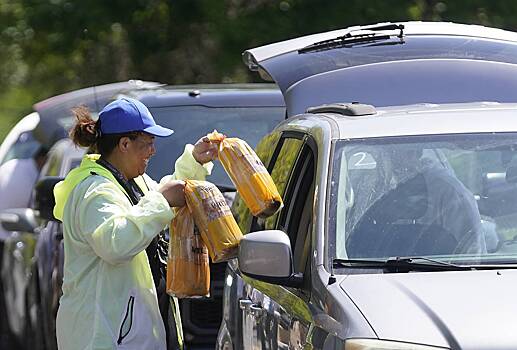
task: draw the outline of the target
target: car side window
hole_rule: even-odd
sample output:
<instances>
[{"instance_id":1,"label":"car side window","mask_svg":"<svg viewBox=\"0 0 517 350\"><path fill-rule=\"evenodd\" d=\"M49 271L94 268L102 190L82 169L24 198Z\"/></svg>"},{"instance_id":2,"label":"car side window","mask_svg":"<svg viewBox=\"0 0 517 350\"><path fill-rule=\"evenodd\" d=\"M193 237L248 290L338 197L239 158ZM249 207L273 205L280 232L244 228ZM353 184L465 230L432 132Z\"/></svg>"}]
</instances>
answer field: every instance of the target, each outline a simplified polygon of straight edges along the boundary
<instances>
[{"instance_id":1,"label":"car side window","mask_svg":"<svg viewBox=\"0 0 517 350\"><path fill-rule=\"evenodd\" d=\"M281 132L272 132L261 139L255 150L256 153L267 169L281 136ZM234 216L242 232L245 234L251 231L250 227L253 219L250 211L238 193L237 193L231 209Z\"/></svg>"},{"instance_id":2,"label":"car side window","mask_svg":"<svg viewBox=\"0 0 517 350\"><path fill-rule=\"evenodd\" d=\"M288 137L283 137L278 144L268 169L277 188L282 198L283 198L287 187L289 179L303 144L303 139ZM279 216L285 210L285 206L274 215L264 219L262 218L256 218L253 222L251 231L268 230L275 229L277 220Z\"/></svg>"},{"instance_id":3,"label":"car side window","mask_svg":"<svg viewBox=\"0 0 517 350\"><path fill-rule=\"evenodd\" d=\"M285 232L289 237L292 249L295 272L306 272L307 263L310 249L312 221L313 214L315 166L315 145L311 146L307 142L302 149L292 172L288 187L284 193L284 208L276 224L276 228Z\"/></svg>"},{"instance_id":4,"label":"car side window","mask_svg":"<svg viewBox=\"0 0 517 350\"><path fill-rule=\"evenodd\" d=\"M60 164L58 152L54 151L49 153L49 156L40 173L40 177L47 176L59 176Z\"/></svg>"}]
</instances>

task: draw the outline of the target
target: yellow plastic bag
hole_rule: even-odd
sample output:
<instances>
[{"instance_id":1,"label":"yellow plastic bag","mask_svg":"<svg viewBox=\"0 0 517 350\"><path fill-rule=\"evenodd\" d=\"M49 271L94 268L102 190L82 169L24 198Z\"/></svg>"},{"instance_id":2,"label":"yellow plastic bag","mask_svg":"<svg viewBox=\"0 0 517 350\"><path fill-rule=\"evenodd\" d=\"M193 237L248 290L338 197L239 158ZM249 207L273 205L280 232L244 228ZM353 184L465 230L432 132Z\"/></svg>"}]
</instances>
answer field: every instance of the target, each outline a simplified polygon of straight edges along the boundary
<instances>
[{"instance_id":1,"label":"yellow plastic bag","mask_svg":"<svg viewBox=\"0 0 517 350\"><path fill-rule=\"evenodd\" d=\"M168 254L166 284L166 290L168 294L180 298L209 296L210 282L210 273L208 251L200 235L196 232L192 215L190 214L189 210L186 206L177 210L175 218L171 222L170 229L169 250Z\"/></svg>"},{"instance_id":2,"label":"yellow plastic bag","mask_svg":"<svg viewBox=\"0 0 517 350\"><path fill-rule=\"evenodd\" d=\"M242 198L253 215L259 217L269 217L278 211L283 205L282 199L270 175L260 159L249 145L243 140L236 138L228 138L214 130L214 132L206 135L212 142L219 143L218 157Z\"/></svg>"},{"instance_id":3,"label":"yellow plastic bag","mask_svg":"<svg viewBox=\"0 0 517 350\"><path fill-rule=\"evenodd\" d=\"M214 184L205 181L185 180L185 196L188 207L207 247L211 258L214 263L227 260L236 256L238 247L242 234L223 196L219 190Z\"/></svg>"}]
</instances>

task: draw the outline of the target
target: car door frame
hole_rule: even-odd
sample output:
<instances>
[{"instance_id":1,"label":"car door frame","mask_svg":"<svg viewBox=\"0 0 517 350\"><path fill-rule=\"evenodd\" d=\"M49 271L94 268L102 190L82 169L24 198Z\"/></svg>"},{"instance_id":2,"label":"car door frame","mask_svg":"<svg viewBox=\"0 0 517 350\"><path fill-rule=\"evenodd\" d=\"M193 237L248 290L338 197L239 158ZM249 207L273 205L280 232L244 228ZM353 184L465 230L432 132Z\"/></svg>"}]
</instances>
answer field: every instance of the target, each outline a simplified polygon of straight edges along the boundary
<instances>
[{"instance_id":1,"label":"car door frame","mask_svg":"<svg viewBox=\"0 0 517 350\"><path fill-rule=\"evenodd\" d=\"M315 141L309 134L299 131L285 131L281 134L268 166L268 171L272 173L286 139L297 139L302 141L296 159L291 167L283 196L285 206L276 219L274 225L276 229L288 228L296 221L291 221L293 217L300 217L304 210L310 209L311 215L303 244L302 251L306 250L303 263L304 271L294 271L304 273L304 285L301 289L268 284L243 276L246 283L245 293L251 302L242 317L257 326L252 337L258 337L251 342L259 345L263 348L298 348L306 344L312 319L309 309L311 271L310 256L312 241L312 235L315 193L314 189L316 177L317 154L317 146ZM295 236L290 232L289 237L294 242L292 248L296 248L299 236L299 226L295 225ZM302 186L307 186L306 175L312 172L309 185L303 193L299 191ZM254 218L251 223L252 231L257 228L257 218ZM301 195L305 196L303 204L295 204ZM311 199L308 208L306 205L307 199Z\"/></svg>"}]
</instances>

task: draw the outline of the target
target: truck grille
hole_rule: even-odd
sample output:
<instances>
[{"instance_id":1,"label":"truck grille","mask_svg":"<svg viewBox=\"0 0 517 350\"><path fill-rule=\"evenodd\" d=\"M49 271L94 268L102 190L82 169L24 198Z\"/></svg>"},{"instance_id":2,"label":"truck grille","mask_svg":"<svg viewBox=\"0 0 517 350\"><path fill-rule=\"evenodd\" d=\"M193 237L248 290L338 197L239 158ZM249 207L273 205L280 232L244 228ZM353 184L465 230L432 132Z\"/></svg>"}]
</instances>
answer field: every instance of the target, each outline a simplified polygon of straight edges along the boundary
<instances>
[{"instance_id":1,"label":"truck grille","mask_svg":"<svg viewBox=\"0 0 517 350\"><path fill-rule=\"evenodd\" d=\"M181 313L185 339L187 344L215 344L217 335L222 318L222 300L224 285L224 279L226 267L226 263L210 264L211 280L210 297L198 299L180 299Z\"/></svg>"}]
</instances>

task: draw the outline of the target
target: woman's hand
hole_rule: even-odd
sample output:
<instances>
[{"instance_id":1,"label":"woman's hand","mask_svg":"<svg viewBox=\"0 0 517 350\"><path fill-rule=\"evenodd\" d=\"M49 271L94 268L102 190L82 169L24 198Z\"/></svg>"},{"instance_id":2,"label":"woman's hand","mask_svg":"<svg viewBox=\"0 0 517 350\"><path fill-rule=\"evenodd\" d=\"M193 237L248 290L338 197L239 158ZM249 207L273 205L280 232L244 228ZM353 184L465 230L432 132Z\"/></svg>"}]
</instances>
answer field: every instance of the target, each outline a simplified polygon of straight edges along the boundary
<instances>
[{"instance_id":1,"label":"woman's hand","mask_svg":"<svg viewBox=\"0 0 517 350\"><path fill-rule=\"evenodd\" d=\"M218 144L210 141L205 135L204 137L197 141L192 152L193 156L198 163L204 164L217 158Z\"/></svg>"},{"instance_id":2,"label":"woman's hand","mask_svg":"<svg viewBox=\"0 0 517 350\"><path fill-rule=\"evenodd\" d=\"M165 198L168 202L171 207L181 207L186 204L184 192L185 182L177 180L172 180L165 183L158 188L158 190Z\"/></svg>"}]
</instances>

